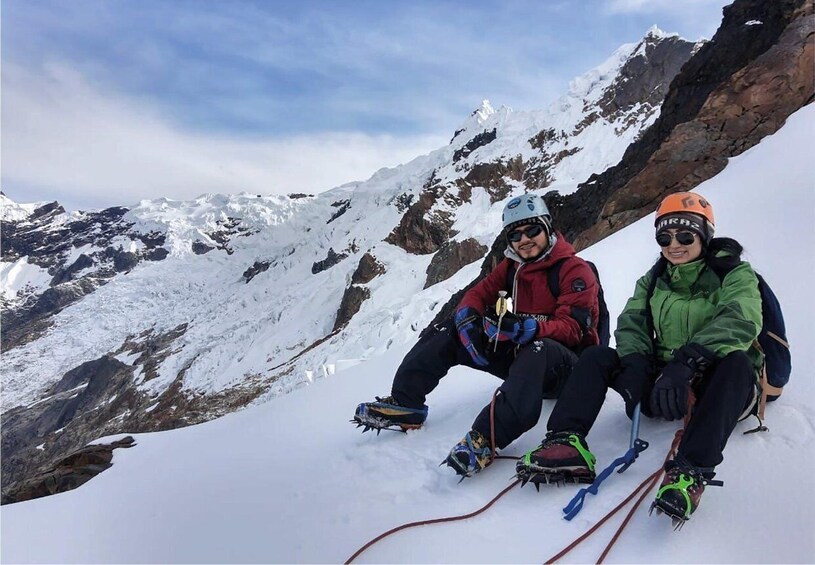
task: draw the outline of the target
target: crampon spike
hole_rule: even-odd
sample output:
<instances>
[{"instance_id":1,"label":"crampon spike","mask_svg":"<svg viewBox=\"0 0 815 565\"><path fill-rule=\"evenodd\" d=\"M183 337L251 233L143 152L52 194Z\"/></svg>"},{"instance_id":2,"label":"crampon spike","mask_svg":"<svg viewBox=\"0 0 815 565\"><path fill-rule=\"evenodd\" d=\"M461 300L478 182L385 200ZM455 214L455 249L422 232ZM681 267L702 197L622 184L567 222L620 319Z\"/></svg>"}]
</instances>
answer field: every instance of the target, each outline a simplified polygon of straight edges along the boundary
<instances>
[{"instance_id":1,"label":"crampon spike","mask_svg":"<svg viewBox=\"0 0 815 565\"><path fill-rule=\"evenodd\" d=\"M665 515L671 519L674 532L675 531L679 531L689 519L685 517L677 515L665 509L657 504L657 501L653 501L649 510L649 517L656 510L656 516Z\"/></svg>"},{"instance_id":2,"label":"crampon spike","mask_svg":"<svg viewBox=\"0 0 815 565\"><path fill-rule=\"evenodd\" d=\"M398 432L407 433L408 429L415 429L412 427L399 425L399 424L388 423L374 418L363 418L358 416L349 421L356 424L357 428L363 427L362 433L372 430L376 430L378 436L382 430L388 430Z\"/></svg>"}]
</instances>

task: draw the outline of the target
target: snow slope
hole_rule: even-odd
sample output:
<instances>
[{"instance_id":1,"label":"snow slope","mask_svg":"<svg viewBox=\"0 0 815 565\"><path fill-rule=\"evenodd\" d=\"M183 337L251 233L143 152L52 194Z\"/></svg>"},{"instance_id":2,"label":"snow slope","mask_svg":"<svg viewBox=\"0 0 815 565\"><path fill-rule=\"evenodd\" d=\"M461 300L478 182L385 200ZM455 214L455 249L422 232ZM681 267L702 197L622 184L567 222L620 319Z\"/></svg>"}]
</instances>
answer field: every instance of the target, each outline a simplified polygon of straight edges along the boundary
<instances>
[{"instance_id":1,"label":"snow slope","mask_svg":"<svg viewBox=\"0 0 815 565\"><path fill-rule=\"evenodd\" d=\"M474 512L510 483L514 464L499 460L481 474L460 484L450 470L437 465L459 439L499 382L488 375L464 368L453 369L429 399L430 416L425 429L407 434L363 434L347 423L357 403L388 392L392 375L407 347L401 346L288 395L205 424L168 432L138 435L136 448L115 451L114 466L78 490L0 508L3 562L111 563L232 562L343 562L363 544L388 529L407 522ZM729 163L725 171L699 188L715 206L718 232L741 240L751 261L772 285L784 306L794 359L793 376L782 397L768 407L769 434L742 435L754 422L739 424L727 447L718 477L726 482L723 488L709 488L696 515L680 532L674 532L668 519L647 516L648 497L606 560L610 562L643 563L815 562L815 513L811 475L815 462L815 386L808 369L813 366L813 247L812 214L815 209L815 179L810 151L815 123L815 105L798 111L779 132ZM645 419L640 435L652 445L626 473L610 477L573 522L561 520L561 510L576 488L515 488L485 513L468 521L422 527L397 533L364 552L358 562L423 562L497 563L544 562L600 518L661 464L677 426ZM583 253L598 264L613 315L618 312L634 283L656 257L651 218L646 218ZM611 394L588 441L602 468L626 450L629 428L619 398ZM613 529L607 525L566 558L565 562L591 562L599 557ZM546 402L540 424L504 451L515 456L537 445L552 405Z\"/></svg>"}]
</instances>

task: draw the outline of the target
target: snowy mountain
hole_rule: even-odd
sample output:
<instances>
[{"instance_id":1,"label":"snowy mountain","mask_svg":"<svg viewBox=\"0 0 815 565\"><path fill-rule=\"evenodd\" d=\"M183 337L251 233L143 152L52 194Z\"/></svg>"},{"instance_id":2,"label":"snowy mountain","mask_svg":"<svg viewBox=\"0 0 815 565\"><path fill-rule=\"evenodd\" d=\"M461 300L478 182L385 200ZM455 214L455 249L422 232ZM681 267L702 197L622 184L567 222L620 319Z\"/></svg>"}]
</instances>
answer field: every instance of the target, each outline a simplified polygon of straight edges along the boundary
<instances>
[{"instance_id":1,"label":"snowy mountain","mask_svg":"<svg viewBox=\"0 0 815 565\"><path fill-rule=\"evenodd\" d=\"M102 431L166 429L196 423L299 388L347 360L368 358L411 340L428 324L438 306L476 274L459 268L483 257L499 228L501 202L506 196L558 182L562 188L616 163L640 131L653 122L669 82L690 55L695 45L652 28L640 43L622 46L607 62L574 81L570 91L547 111L515 112L505 106L495 111L487 101L458 128L450 144L401 166L376 172L368 181L341 186L316 196L204 195L189 203L163 199L95 212L66 213L58 204L18 205L3 197L3 343L4 477L19 476L37 460L79 448ZM427 276L433 255L442 245L467 241L472 251L459 262L445 260ZM415 217L431 225L429 239L403 228ZM640 100L639 89L651 96Z\"/></svg>"},{"instance_id":2,"label":"snowy mountain","mask_svg":"<svg viewBox=\"0 0 815 565\"><path fill-rule=\"evenodd\" d=\"M692 186L722 170L729 156L739 154L782 126L786 117L813 98L806 47L813 17L798 0L769 6L756 0L740 0L727 8L722 26L710 43L695 45L654 28L639 42L620 47L604 64L573 81L568 93L546 110L517 112L485 102L455 130L449 145L400 166L314 196L204 195L188 203L162 199L99 211L66 213L58 204L16 204L3 197L2 316L2 453L4 502L74 487L94 464L81 471L50 471L56 462L101 435L167 430L203 422L253 404L262 404L350 366L408 347L433 319L447 314L457 292L475 280L501 249L496 241L503 202L510 195L545 189L558 226L583 249L649 212L663 193Z\"/></svg>"},{"instance_id":3,"label":"snowy mountain","mask_svg":"<svg viewBox=\"0 0 815 565\"><path fill-rule=\"evenodd\" d=\"M114 466L81 488L53 496L1 507L3 562L118 563L264 563L343 562L366 543L387 530L409 522L465 514L479 509L510 484L515 465L502 460L461 484L451 470L437 465L468 428L499 382L494 377L466 368L453 369L430 396L429 422L421 431L364 435L348 422L357 403L388 391L393 373L410 344L406 338L367 356L366 362L343 368L292 393L210 422L165 433L135 434L136 446L114 451ZM749 259L771 284L783 304L793 355L793 375L781 398L767 407L769 433L742 435L754 422L739 423L716 475L726 483L720 488L709 487L691 521L676 533L667 518L647 516L653 490L606 558L614 563L802 563L815 561L815 507L811 503L810 475L815 462L815 386L807 371L815 362L812 341L814 271L807 266L815 240L810 222L815 203L814 178L810 151L815 122L815 107L810 105L791 116L784 128L733 160L722 173L697 188L715 205L717 233L741 240ZM572 522L560 518L576 487L514 488L480 516L468 520L404 530L370 547L354 562L435 563L542 563L587 530L661 465L677 424L643 419L640 436L651 445L625 473L612 475ZM598 264L613 317L619 313L636 280L657 257L651 216L615 233L582 254ZM620 397L611 393L588 440L601 468L627 450L629 427ZM561 561L595 562L623 517L619 515ZM444 293L430 288L400 310L385 314L409 336L406 319L415 319ZM506 449L504 455L518 455L535 446L543 434L552 403L546 403L539 425ZM401 289L395 284L379 300L399 303ZM471 273L454 276L464 282Z\"/></svg>"}]
</instances>

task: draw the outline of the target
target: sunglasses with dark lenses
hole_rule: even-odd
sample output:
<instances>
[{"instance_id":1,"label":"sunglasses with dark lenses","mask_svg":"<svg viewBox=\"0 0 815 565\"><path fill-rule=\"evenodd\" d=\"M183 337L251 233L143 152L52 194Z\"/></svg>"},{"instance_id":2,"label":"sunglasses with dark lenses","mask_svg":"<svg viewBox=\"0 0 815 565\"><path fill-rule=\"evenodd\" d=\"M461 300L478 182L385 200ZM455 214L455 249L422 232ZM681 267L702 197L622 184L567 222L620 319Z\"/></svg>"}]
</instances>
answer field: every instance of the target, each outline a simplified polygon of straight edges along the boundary
<instances>
[{"instance_id":1,"label":"sunglasses with dark lenses","mask_svg":"<svg viewBox=\"0 0 815 565\"><path fill-rule=\"evenodd\" d=\"M539 224L535 224L523 229L517 229L510 231L507 235L508 242L519 242L524 234L530 239L538 236L544 231L544 227Z\"/></svg>"},{"instance_id":2,"label":"sunglasses with dark lenses","mask_svg":"<svg viewBox=\"0 0 815 565\"><path fill-rule=\"evenodd\" d=\"M689 245L693 244L696 238L696 234L688 231L683 231L675 234L671 234L667 232L660 233L655 237L656 241L660 247L669 247L674 237L680 245Z\"/></svg>"}]
</instances>

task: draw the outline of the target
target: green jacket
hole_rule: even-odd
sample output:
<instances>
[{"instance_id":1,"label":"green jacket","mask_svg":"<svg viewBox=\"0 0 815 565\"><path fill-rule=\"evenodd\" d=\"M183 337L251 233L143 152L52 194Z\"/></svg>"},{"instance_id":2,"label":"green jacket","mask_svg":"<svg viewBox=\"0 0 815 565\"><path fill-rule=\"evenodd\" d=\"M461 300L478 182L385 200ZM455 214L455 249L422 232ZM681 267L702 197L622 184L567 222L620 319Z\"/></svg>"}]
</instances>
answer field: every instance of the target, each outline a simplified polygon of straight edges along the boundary
<instances>
[{"instance_id":1,"label":"green jacket","mask_svg":"<svg viewBox=\"0 0 815 565\"><path fill-rule=\"evenodd\" d=\"M654 345L648 335L645 302L651 275L647 273L637 281L634 293L619 316L615 333L617 351L620 357L634 353L650 355L655 344L657 363L664 364L673 359L673 351L688 343L696 343L715 353L719 359L735 351L746 351L759 371L763 362L763 354L751 345L758 335L762 325L762 308L757 278L749 263L743 261L725 276L723 282L701 259L684 265L669 265L657 282L650 304L652 310L656 337Z\"/></svg>"}]
</instances>

